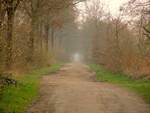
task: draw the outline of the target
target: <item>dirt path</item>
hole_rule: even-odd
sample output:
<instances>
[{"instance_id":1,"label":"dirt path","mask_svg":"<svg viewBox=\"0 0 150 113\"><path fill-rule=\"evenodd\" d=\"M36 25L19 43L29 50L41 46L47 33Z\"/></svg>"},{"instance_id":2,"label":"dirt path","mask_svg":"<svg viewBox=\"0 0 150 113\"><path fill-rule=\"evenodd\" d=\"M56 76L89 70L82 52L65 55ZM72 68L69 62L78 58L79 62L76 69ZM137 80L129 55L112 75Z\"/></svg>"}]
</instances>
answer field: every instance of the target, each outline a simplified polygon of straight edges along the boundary
<instances>
[{"instance_id":1,"label":"dirt path","mask_svg":"<svg viewBox=\"0 0 150 113\"><path fill-rule=\"evenodd\" d=\"M27 112L28 113L150 113L149 105L146 105L143 101L143 100L138 97L134 94L127 91L116 86L105 83L102 83L94 81L94 76L85 65L76 63L71 63L73 64L68 64L63 67L57 74L46 76L42 79L42 87L40 93L41 94L39 100L32 105Z\"/></svg>"}]
</instances>

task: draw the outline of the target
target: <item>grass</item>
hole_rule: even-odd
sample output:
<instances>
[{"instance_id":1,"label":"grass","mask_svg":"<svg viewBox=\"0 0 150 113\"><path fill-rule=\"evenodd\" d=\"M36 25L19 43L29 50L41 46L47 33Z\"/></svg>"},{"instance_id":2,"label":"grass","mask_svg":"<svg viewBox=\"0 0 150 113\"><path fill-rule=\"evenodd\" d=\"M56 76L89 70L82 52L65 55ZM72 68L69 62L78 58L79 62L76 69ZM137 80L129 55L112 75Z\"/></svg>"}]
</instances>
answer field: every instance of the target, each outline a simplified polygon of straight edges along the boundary
<instances>
[{"instance_id":1,"label":"grass","mask_svg":"<svg viewBox=\"0 0 150 113\"><path fill-rule=\"evenodd\" d=\"M101 66L95 64L91 64L93 65L90 65L91 69L95 71L96 73L96 77L98 81L101 81L115 84L120 85L134 91L141 96L142 96L145 101L150 104L150 80L134 80L130 78L126 75L119 73L113 73L110 71L106 69Z\"/></svg>"},{"instance_id":2,"label":"grass","mask_svg":"<svg viewBox=\"0 0 150 113\"><path fill-rule=\"evenodd\" d=\"M20 85L16 86L9 86L3 91L2 96L0 102L0 113L23 113L27 106L34 100L38 97L39 86L40 78L44 75L56 72L57 71L58 71L61 66L62 65L56 64L46 68L35 70L23 76L19 81Z\"/></svg>"}]
</instances>

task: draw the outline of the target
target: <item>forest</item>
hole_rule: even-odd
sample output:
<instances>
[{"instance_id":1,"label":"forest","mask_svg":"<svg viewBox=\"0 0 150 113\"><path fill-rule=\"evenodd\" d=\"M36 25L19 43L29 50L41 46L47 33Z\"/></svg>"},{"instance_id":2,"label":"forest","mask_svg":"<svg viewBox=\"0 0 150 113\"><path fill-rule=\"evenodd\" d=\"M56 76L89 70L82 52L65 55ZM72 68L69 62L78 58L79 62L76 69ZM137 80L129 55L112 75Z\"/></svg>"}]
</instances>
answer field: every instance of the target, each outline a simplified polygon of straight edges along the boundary
<instances>
[{"instance_id":1,"label":"forest","mask_svg":"<svg viewBox=\"0 0 150 113\"><path fill-rule=\"evenodd\" d=\"M25 108L38 94L32 95L33 94L24 95L24 101L18 100L22 108L12 107L13 101L14 102L10 96L15 94L8 94L5 98L6 91L13 90L17 93L21 89L10 89L10 87L22 87L25 94L27 88L32 82L35 86L30 89L32 93L38 92L38 83L34 82L39 80L43 74L55 73L68 62L76 62L91 66L93 70L102 67L115 75L117 73L121 74L130 79L139 81L142 80L143 85L139 90L143 89L148 90L150 89L150 37L150 0L123 0L121 3L117 0L111 0L116 2L116 4L109 5L110 0L0 0L0 102L0 113L21 113ZM149 91L145 96L150 103ZM36 112L30 112L28 113L50 113L44 111ZM8 103L12 103L10 104L8 112L6 107ZM27 84L23 86L20 84L24 84L24 80ZM4 98L8 99L9 101L2 100ZM28 76L32 77L28 81ZM118 2L120 5L116 8ZM134 112L137 113L145 113L143 112ZM71 111L67 113L75 113ZM24 105L26 99L28 100ZM104 75L107 73L101 73ZM22 94L18 94L19 97ZM71 71L75 73L74 70ZM56 112L49 112L54 113Z\"/></svg>"},{"instance_id":2,"label":"forest","mask_svg":"<svg viewBox=\"0 0 150 113\"><path fill-rule=\"evenodd\" d=\"M150 56L149 58L150 45L149 47L150 42L149 38L150 34L150 22L149 1L145 1L141 3L140 1L131 0L126 4L121 7L120 6L120 11L118 15L114 18L110 13L111 12L105 12L105 7L102 5L98 5L100 4L98 0L92 3L89 7L87 3L86 8L88 14L87 18L83 24L83 30L82 28L83 37L87 39L84 40L89 40L90 44L90 46L88 42L89 49L90 47L92 51L88 52L92 55L86 55L92 58L88 58L95 62L99 64L103 65L107 68L112 70L113 71L122 72L135 78L144 77L148 79L149 78L150 68Z\"/></svg>"},{"instance_id":3,"label":"forest","mask_svg":"<svg viewBox=\"0 0 150 113\"><path fill-rule=\"evenodd\" d=\"M101 64L114 71L124 72L135 77L145 77L149 78L150 71L149 67L150 63L149 53L150 49L149 42L150 44L150 28L149 1L140 1L132 0L120 7L119 14L114 18L109 11L105 11L105 6L99 0L93 1L89 6L89 3L84 3L84 9L85 14L82 15L83 20L78 20L79 12L75 5L83 1L79 1L69 0L64 2L63 0L49 0L44 1L36 0L1 0L0 3L0 59L0 69L1 73L8 71L22 71L51 64L52 60L56 59L65 60L69 59L69 56L74 53L79 51L82 55L86 61L95 62ZM78 47L75 45L78 44Z\"/></svg>"}]
</instances>

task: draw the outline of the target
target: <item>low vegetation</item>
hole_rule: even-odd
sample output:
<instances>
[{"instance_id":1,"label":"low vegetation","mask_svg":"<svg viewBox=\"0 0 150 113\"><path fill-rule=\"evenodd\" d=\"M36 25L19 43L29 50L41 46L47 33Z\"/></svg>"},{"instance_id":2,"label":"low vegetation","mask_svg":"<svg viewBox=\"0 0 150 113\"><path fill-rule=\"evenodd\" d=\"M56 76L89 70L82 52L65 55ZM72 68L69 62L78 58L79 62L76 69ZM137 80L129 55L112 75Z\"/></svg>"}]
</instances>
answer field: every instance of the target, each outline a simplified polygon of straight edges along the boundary
<instances>
[{"instance_id":1,"label":"low vegetation","mask_svg":"<svg viewBox=\"0 0 150 113\"><path fill-rule=\"evenodd\" d=\"M18 83L17 86L11 86L13 85L8 86L4 89L0 99L0 113L22 113L25 109L33 100L37 98L38 94L39 87L39 83L40 79L42 76L43 75L54 73L59 70L59 69L61 65L60 64L56 64L49 67L44 68L36 70L33 71L25 75L23 75L18 79Z\"/></svg>"},{"instance_id":2,"label":"low vegetation","mask_svg":"<svg viewBox=\"0 0 150 113\"><path fill-rule=\"evenodd\" d=\"M89 66L92 67L90 68L96 72L96 77L98 81L107 82L120 85L136 92L143 97L146 102L150 103L150 80L144 80L138 79L140 80L135 80L128 76L120 73L113 73L110 71L109 71L101 66L99 65L93 64Z\"/></svg>"}]
</instances>

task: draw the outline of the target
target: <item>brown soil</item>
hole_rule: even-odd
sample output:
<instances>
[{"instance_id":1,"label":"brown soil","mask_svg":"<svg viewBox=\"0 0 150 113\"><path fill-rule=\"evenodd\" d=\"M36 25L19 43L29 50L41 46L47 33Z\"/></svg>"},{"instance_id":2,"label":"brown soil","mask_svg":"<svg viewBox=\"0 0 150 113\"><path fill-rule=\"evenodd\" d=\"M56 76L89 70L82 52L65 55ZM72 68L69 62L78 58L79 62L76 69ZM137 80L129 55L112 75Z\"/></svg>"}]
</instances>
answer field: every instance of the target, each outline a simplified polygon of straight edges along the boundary
<instances>
[{"instance_id":1,"label":"brown soil","mask_svg":"<svg viewBox=\"0 0 150 113\"><path fill-rule=\"evenodd\" d=\"M127 90L114 85L105 83L97 82L94 79L94 73L90 72L90 71L87 66L82 64L76 63L71 63L73 64L68 64L63 67L57 74L46 76L43 77L41 84L40 96L38 100L34 103L31 106L28 110L27 113L150 113L149 105L145 104L144 101L135 94Z\"/></svg>"}]
</instances>

